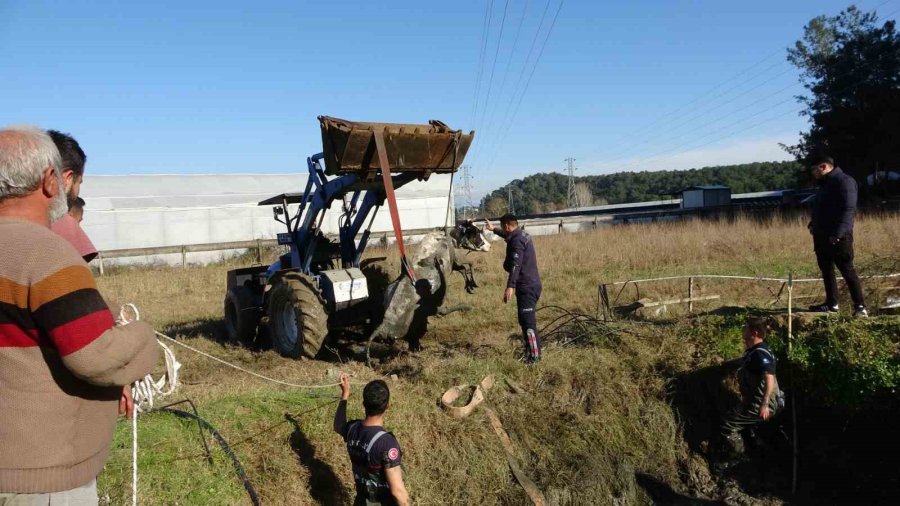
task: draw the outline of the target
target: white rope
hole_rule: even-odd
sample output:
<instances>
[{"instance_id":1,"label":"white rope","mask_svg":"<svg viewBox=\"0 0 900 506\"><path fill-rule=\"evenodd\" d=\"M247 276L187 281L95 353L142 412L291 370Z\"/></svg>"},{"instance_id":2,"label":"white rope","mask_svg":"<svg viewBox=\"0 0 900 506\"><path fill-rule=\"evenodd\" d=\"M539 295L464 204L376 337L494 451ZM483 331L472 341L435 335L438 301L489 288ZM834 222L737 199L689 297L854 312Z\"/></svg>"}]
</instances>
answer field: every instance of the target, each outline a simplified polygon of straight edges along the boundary
<instances>
[{"instance_id":1,"label":"white rope","mask_svg":"<svg viewBox=\"0 0 900 506\"><path fill-rule=\"evenodd\" d=\"M132 428L132 505L137 506L138 467L137 469L138 447L137 422L139 413L153 409L154 397L164 397L173 393L178 385L178 371L181 366L171 349L160 341L156 342L163 348L166 366L165 374L155 381L150 374L134 382L131 389L133 401ZM121 306L117 323L122 327L140 319L140 314L134 303Z\"/></svg>"},{"instance_id":2,"label":"white rope","mask_svg":"<svg viewBox=\"0 0 900 506\"><path fill-rule=\"evenodd\" d=\"M156 335L169 341L175 344L227 366L258 378L270 382L282 385L296 388L307 389L332 388L341 384L335 383L315 385L306 385L287 382L269 377L263 375L243 368L237 365L233 364L176 340L162 333L155 331Z\"/></svg>"}]
</instances>

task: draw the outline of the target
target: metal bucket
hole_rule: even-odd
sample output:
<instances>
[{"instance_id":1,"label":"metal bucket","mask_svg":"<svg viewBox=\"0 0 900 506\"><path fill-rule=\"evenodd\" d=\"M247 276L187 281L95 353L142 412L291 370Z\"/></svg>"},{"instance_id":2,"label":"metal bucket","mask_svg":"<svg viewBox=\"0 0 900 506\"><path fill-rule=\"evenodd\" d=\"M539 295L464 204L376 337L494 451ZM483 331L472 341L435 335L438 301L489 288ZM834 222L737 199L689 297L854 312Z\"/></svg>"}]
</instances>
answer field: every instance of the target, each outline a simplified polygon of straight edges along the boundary
<instances>
[{"instance_id":1,"label":"metal bucket","mask_svg":"<svg viewBox=\"0 0 900 506\"><path fill-rule=\"evenodd\" d=\"M459 130L453 130L440 121L432 120L427 124L409 124L354 122L320 115L325 167L326 175L367 172L373 173L381 170L374 139L375 132L382 132L388 161L391 172L421 172L424 179L433 173L454 173L462 163L474 137L474 131L466 134Z\"/></svg>"}]
</instances>

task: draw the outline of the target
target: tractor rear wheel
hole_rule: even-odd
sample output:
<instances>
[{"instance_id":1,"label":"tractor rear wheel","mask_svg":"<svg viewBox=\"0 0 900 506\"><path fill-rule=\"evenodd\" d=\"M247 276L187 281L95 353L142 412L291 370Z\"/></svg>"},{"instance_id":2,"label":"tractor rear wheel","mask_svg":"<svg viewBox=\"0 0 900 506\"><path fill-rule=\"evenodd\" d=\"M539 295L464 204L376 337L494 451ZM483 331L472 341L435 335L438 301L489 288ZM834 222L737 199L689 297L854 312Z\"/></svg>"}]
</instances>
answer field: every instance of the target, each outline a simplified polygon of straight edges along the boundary
<instances>
[{"instance_id":1,"label":"tractor rear wheel","mask_svg":"<svg viewBox=\"0 0 900 506\"><path fill-rule=\"evenodd\" d=\"M321 348L327 335L327 316L323 303L313 282L309 277L299 273L286 273L275 281L269 294L268 314L269 318L268 327L273 346L282 356L294 358L305 357L314 358Z\"/></svg>"},{"instance_id":2,"label":"tractor rear wheel","mask_svg":"<svg viewBox=\"0 0 900 506\"><path fill-rule=\"evenodd\" d=\"M227 291L224 303L224 321L227 338L231 341L240 343L246 346L252 346L256 340L257 329L261 316L261 311L253 303L253 294L250 288L242 286L236 286Z\"/></svg>"}]
</instances>

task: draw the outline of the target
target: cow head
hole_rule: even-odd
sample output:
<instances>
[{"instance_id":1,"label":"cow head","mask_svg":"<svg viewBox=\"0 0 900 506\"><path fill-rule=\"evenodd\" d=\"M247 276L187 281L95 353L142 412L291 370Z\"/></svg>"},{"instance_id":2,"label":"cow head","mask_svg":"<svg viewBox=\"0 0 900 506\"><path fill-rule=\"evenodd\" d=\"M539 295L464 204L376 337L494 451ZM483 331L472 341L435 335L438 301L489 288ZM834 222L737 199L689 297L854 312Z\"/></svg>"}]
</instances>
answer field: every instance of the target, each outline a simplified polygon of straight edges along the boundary
<instances>
[{"instance_id":1,"label":"cow head","mask_svg":"<svg viewBox=\"0 0 900 506\"><path fill-rule=\"evenodd\" d=\"M486 252L490 251L491 244L484 235L482 231L469 220L459 223L451 230L450 235L454 242L456 247L473 251L479 251Z\"/></svg>"}]
</instances>

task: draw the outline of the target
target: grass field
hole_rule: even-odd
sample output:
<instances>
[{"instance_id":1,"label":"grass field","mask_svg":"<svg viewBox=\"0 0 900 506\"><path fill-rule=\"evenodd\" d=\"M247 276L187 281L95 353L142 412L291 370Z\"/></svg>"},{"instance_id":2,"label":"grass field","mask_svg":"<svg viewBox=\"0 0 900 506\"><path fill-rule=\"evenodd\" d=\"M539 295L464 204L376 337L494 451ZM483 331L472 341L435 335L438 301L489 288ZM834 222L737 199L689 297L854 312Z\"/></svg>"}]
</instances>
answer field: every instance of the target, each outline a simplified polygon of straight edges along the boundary
<instances>
[{"instance_id":1,"label":"grass field","mask_svg":"<svg viewBox=\"0 0 900 506\"><path fill-rule=\"evenodd\" d=\"M471 253L464 258L474 263L480 289L473 295L465 294L461 277L452 278L448 304L469 303L475 310L433 319L423 343L425 350L413 355L403 353L370 369L344 355L325 361L287 360L270 351L250 351L222 341L222 305L226 271L241 262L185 269L164 267L117 267L97 281L110 304L136 303L144 319L165 333L230 362L282 380L306 384L332 383L337 369L350 373L356 382L391 375L392 403L386 422L402 444L406 482L416 504L523 504L528 500L509 473L503 449L480 410L465 420L448 418L435 404L442 391L456 384L477 382L487 374L516 381L528 393L515 395L498 384L486 401L498 414L516 447L518 462L554 504L646 504L660 492L717 498L732 494L710 476L709 469L684 437L684 423L672 406L672 384L677 377L712 364L741 349L735 329L717 334L716 326L702 319L671 319L658 323L615 322L610 335L592 335L568 347L547 343L544 362L530 370L520 362L514 305L501 304L503 243L496 243L491 253ZM696 221L611 227L589 232L535 238L544 284L542 303L594 314L597 308L597 285L603 282L680 274L714 273L759 276L818 276L804 222L738 220L731 222ZM337 389L300 390L269 384L176 347L184 383L171 400L192 399L202 415L230 441L265 504L341 504L352 500L352 477L342 440L330 430ZM204 458L196 425L164 413L153 413L139 418L141 504L247 504L247 496L224 455L213 446L211 463ZM856 231L857 266L862 275L899 271L900 217L860 218ZM131 501L131 424L119 424L110 460L100 478L101 495L115 505ZM719 281L697 284L697 293L721 295L721 300L695 306L697 311L728 304L768 307L778 286ZM687 288L681 282L640 286L641 297L683 296ZM821 294L818 284L798 288L799 303L810 304ZM360 385L351 398L350 416L361 416ZM781 502L775 490L754 494L762 504ZM386 255L395 270L398 265L395 252L371 250L370 256ZM620 302L632 302L637 295L630 289L619 294ZM539 322L549 324L550 309L539 313ZM685 309L673 307L667 316L679 315ZM866 283L867 292L874 297L875 283ZM877 289L882 298L888 284Z\"/></svg>"}]
</instances>

